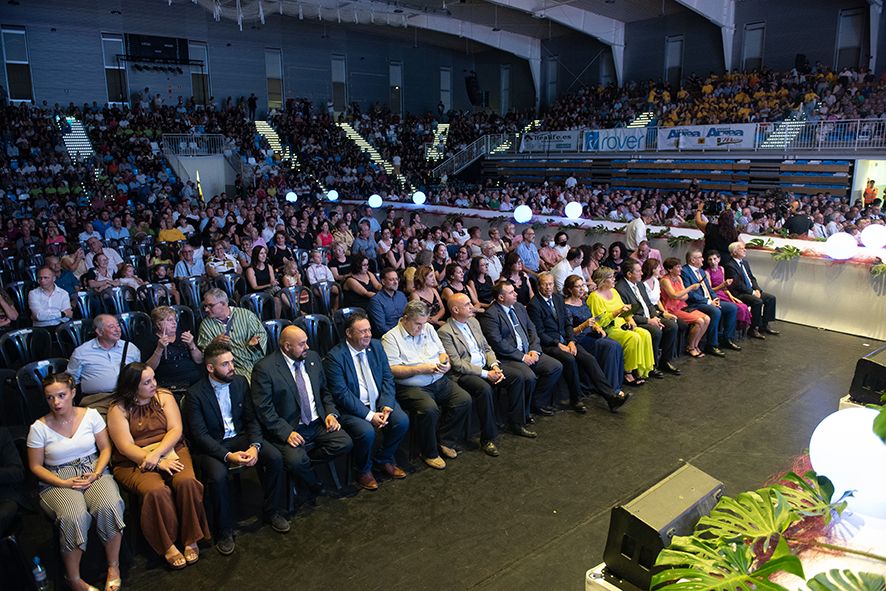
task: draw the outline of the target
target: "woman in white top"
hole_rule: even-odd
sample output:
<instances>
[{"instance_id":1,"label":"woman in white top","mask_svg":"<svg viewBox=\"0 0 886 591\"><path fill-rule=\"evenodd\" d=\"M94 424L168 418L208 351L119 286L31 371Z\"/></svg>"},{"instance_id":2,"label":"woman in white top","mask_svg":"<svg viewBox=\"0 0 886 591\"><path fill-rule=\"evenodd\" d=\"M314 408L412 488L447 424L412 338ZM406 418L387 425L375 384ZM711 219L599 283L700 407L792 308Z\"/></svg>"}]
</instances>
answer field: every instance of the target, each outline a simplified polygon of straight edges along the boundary
<instances>
[{"instance_id":1,"label":"woman in white top","mask_svg":"<svg viewBox=\"0 0 886 591\"><path fill-rule=\"evenodd\" d=\"M29 468L40 481L39 494L42 506L54 519L58 531L67 584L73 590L98 591L80 578L80 559L86 547L89 527L94 520L98 534L104 545L108 567L105 591L117 591L121 586L119 555L122 537L124 506L116 483L107 468L111 454L111 446L105 422L96 410L74 406L74 381L66 372L48 376L43 382L44 395L51 412L32 424L27 441Z\"/></svg>"}]
</instances>

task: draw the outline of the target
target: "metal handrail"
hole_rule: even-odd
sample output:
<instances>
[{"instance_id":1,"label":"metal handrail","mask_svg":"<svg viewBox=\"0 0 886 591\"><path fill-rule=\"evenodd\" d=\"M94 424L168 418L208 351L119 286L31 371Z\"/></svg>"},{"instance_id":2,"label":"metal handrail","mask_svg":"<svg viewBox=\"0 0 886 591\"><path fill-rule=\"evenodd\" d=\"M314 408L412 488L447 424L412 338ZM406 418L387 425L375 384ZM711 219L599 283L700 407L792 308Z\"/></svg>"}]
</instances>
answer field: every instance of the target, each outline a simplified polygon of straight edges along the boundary
<instances>
[{"instance_id":1,"label":"metal handrail","mask_svg":"<svg viewBox=\"0 0 886 591\"><path fill-rule=\"evenodd\" d=\"M221 134L163 134L162 138L163 154L174 154L180 156L203 156L223 154L226 148L225 143L225 136Z\"/></svg>"}]
</instances>

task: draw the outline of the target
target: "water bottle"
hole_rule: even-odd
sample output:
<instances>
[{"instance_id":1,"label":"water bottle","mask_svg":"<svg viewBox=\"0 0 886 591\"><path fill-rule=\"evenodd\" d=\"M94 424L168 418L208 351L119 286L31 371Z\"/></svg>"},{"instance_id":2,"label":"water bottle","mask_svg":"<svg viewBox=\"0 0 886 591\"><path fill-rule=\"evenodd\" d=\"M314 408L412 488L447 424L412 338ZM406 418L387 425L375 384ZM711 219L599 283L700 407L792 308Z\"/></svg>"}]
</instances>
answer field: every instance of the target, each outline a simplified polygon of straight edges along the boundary
<instances>
[{"instance_id":1,"label":"water bottle","mask_svg":"<svg viewBox=\"0 0 886 591\"><path fill-rule=\"evenodd\" d=\"M42 566L39 556L35 556L33 559L34 567L32 571L35 589L38 591L49 591L50 587L46 571Z\"/></svg>"}]
</instances>

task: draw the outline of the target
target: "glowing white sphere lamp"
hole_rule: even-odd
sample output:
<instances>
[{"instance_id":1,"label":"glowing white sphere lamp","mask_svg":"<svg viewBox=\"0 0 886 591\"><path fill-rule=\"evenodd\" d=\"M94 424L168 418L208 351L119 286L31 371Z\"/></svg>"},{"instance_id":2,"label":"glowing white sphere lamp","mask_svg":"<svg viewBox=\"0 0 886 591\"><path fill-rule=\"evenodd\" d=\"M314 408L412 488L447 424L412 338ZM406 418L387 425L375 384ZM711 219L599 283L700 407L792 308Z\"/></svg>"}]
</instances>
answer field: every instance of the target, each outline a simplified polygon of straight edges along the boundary
<instances>
[{"instance_id":1,"label":"glowing white sphere lamp","mask_svg":"<svg viewBox=\"0 0 886 591\"><path fill-rule=\"evenodd\" d=\"M515 208L513 215L514 219L517 223L525 223L529 222L532 218L532 211L530 207L526 205L520 205Z\"/></svg>"},{"instance_id":2,"label":"glowing white sphere lamp","mask_svg":"<svg viewBox=\"0 0 886 591\"><path fill-rule=\"evenodd\" d=\"M864 228L861 233L861 240L865 247L873 249L879 249L886 246L886 225L876 224L871 224Z\"/></svg>"},{"instance_id":3,"label":"glowing white sphere lamp","mask_svg":"<svg viewBox=\"0 0 886 591\"><path fill-rule=\"evenodd\" d=\"M285 198L287 202L293 203L297 202L298 198L297 194L293 191L289 191L286 195Z\"/></svg>"},{"instance_id":4,"label":"glowing white sphere lamp","mask_svg":"<svg viewBox=\"0 0 886 591\"><path fill-rule=\"evenodd\" d=\"M339 197L339 193L335 190L331 190L327 192L326 196L329 201L337 201Z\"/></svg>"},{"instance_id":5,"label":"glowing white sphere lamp","mask_svg":"<svg viewBox=\"0 0 886 591\"><path fill-rule=\"evenodd\" d=\"M426 196L424 192L420 191L416 191L412 196L413 202L417 205L423 205L426 201Z\"/></svg>"},{"instance_id":6,"label":"glowing white sphere lamp","mask_svg":"<svg viewBox=\"0 0 886 591\"><path fill-rule=\"evenodd\" d=\"M810 460L816 473L825 476L831 480L835 488L835 499L840 497L845 491L854 491L853 496L847 499L850 509L854 512L878 518L886 518L886 469L886 445L873 433L873 423L878 414L877 410L866 408L848 408L829 415L814 429L809 446Z\"/></svg>"},{"instance_id":7,"label":"glowing white sphere lamp","mask_svg":"<svg viewBox=\"0 0 886 591\"><path fill-rule=\"evenodd\" d=\"M858 250L858 244L855 238L849 234L844 232L839 232L829 237L825 243L824 249L826 255L835 260L844 260L849 259L856 255Z\"/></svg>"},{"instance_id":8,"label":"glowing white sphere lamp","mask_svg":"<svg viewBox=\"0 0 886 591\"><path fill-rule=\"evenodd\" d=\"M374 209L380 208L383 203L382 197L378 194L374 194L369 197L367 202L370 207Z\"/></svg>"},{"instance_id":9,"label":"glowing white sphere lamp","mask_svg":"<svg viewBox=\"0 0 886 591\"><path fill-rule=\"evenodd\" d=\"M570 201L565 207L565 214L567 218L572 219L577 219L581 217L582 211L583 209L581 204L575 201Z\"/></svg>"}]
</instances>

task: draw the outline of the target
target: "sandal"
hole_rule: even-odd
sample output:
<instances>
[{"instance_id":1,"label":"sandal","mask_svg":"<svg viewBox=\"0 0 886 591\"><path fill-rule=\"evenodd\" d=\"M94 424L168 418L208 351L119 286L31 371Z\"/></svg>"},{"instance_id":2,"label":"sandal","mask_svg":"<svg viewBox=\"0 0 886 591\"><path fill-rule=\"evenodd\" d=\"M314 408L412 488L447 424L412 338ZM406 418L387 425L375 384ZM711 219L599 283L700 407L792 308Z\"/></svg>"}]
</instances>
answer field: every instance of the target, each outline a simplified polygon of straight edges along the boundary
<instances>
[{"instance_id":1,"label":"sandal","mask_svg":"<svg viewBox=\"0 0 886 591\"><path fill-rule=\"evenodd\" d=\"M705 356L705 354L697 349L687 349L687 354L694 358L701 358Z\"/></svg>"},{"instance_id":2,"label":"sandal","mask_svg":"<svg viewBox=\"0 0 886 591\"><path fill-rule=\"evenodd\" d=\"M629 373L624 375L624 383L631 386L636 385L636 380L632 374Z\"/></svg>"},{"instance_id":3,"label":"sandal","mask_svg":"<svg viewBox=\"0 0 886 591\"><path fill-rule=\"evenodd\" d=\"M187 565L192 565L196 563L199 559L199 548L195 545L185 547L184 553L184 557L186 561Z\"/></svg>"},{"instance_id":4,"label":"sandal","mask_svg":"<svg viewBox=\"0 0 886 591\"><path fill-rule=\"evenodd\" d=\"M186 567L188 564L185 557L176 549L174 553L164 555L164 558L168 565L172 570L180 570Z\"/></svg>"},{"instance_id":5,"label":"sandal","mask_svg":"<svg viewBox=\"0 0 886 591\"><path fill-rule=\"evenodd\" d=\"M87 591L99 591L97 588L84 582L81 577L71 578L67 577L67 575L64 575L64 580L66 584L69 589L74 590L74 587L71 585L79 582L84 583L87 587Z\"/></svg>"},{"instance_id":6,"label":"sandal","mask_svg":"<svg viewBox=\"0 0 886 591\"><path fill-rule=\"evenodd\" d=\"M105 586L105 591L119 591L122 587L122 581L120 575L116 578L107 580ZM109 568L119 568L119 563L115 562L107 564Z\"/></svg>"}]
</instances>

